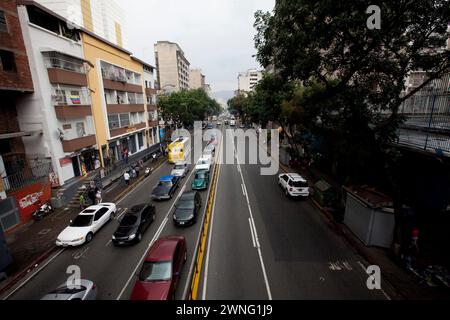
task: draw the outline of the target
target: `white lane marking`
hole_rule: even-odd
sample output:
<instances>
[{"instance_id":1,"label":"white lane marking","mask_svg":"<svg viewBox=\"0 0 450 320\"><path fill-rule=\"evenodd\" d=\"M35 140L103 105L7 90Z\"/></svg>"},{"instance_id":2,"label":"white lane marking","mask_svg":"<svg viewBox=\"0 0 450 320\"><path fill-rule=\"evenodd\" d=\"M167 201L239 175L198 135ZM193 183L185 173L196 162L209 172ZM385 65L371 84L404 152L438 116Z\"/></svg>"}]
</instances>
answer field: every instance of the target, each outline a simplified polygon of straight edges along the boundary
<instances>
[{"instance_id":1,"label":"white lane marking","mask_svg":"<svg viewBox=\"0 0 450 320\"><path fill-rule=\"evenodd\" d=\"M259 243L259 239L256 227L254 223L254 220L250 203L247 191L246 196L247 204L252 224L253 222L255 241L256 241L257 249L259 257L265 284L269 300L272 300L272 296L270 287L263 258L262 255L261 248ZM246 186L242 173L242 171L240 171L241 180L243 185L246 191ZM239 159L238 162L239 164Z\"/></svg>"},{"instance_id":2,"label":"white lane marking","mask_svg":"<svg viewBox=\"0 0 450 320\"><path fill-rule=\"evenodd\" d=\"M184 184L181 190L173 202L154 236L150 242L147 248L134 269L131 275L124 286L116 299L116 300L120 300L120 299L127 288L131 281L134 277L137 271L147 254L148 250L156 240L159 236L164 228L168 220L169 215L171 212L175 204L185 189L186 185L194 171L194 169L189 175Z\"/></svg>"},{"instance_id":3,"label":"white lane marking","mask_svg":"<svg viewBox=\"0 0 450 320\"><path fill-rule=\"evenodd\" d=\"M252 223L250 218L248 218L250 230L251 232L252 241L253 243L253 247L257 248L256 247L256 243L253 229Z\"/></svg>"},{"instance_id":4,"label":"white lane marking","mask_svg":"<svg viewBox=\"0 0 450 320\"><path fill-rule=\"evenodd\" d=\"M24 286L42 270L65 250L65 248L61 248L58 252L56 252L54 256L53 256L43 265L38 269L23 282L6 296L1 300L6 300L16 292L22 288Z\"/></svg>"},{"instance_id":5,"label":"white lane marking","mask_svg":"<svg viewBox=\"0 0 450 320\"><path fill-rule=\"evenodd\" d=\"M208 275L209 265L209 256L210 252L212 235L213 231L214 219L216 204L216 197L219 184L219 181L221 173L221 169L222 167L220 163L219 165L219 169L216 183L214 196L213 203L214 203L211 214L210 228L208 238L208 242L206 252L205 270L204 275L203 283L202 300L206 300L207 279ZM220 147L220 151L222 151L223 143L223 137L222 135Z\"/></svg>"},{"instance_id":6,"label":"white lane marking","mask_svg":"<svg viewBox=\"0 0 450 320\"><path fill-rule=\"evenodd\" d=\"M106 244L106 246L109 246L112 242L112 240L109 240Z\"/></svg>"},{"instance_id":7,"label":"white lane marking","mask_svg":"<svg viewBox=\"0 0 450 320\"><path fill-rule=\"evenodd\" d=\"M126 213L127 209L128 211L128 208L124 208L123 210L116 219L119 220L120 220L123 214Z\"/></svg>"},{"instance_id":8,"label":"white lane marking","mask_svg":"<svg viewBox=\"0 0 450 320\"><path fill-rule=\"evenodd\" d=\"M244 187L241 183L241 185L243 196L245 196L245 192Z\"/></svg>"},{"instance_id":9,"label":"white lane marking","mask_svg":"<svg viewBox=\"0 0 450 320\"><path fill-rule=\"evenodd\" d=\"M390 296L381 288L380 289L381 291L386 298L388 300L392 300ZM356 262L361 266L361 267L364 271L365 274L367 274L367 268L359 261Z\"/></svg>"},{"instance_id":10,"label":"white lane marking","mask_svg":"<svg viewBox=\"0 0 450 320\"><path fill-rule=\"evenodd\" d=\"M80 249L75 252L72 256L75 260L77 260L84 256L87 252L89 249L88 245L87 247L83 248Z\"/></svg>"}]
</instances>

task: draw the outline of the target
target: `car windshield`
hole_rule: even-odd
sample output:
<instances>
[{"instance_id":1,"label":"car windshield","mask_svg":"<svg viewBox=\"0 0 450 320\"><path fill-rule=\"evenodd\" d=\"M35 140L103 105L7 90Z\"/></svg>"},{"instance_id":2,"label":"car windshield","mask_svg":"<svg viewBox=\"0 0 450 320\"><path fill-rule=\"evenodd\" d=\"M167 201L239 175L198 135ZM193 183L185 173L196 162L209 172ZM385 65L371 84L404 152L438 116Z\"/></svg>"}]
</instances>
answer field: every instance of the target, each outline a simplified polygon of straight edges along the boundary
<instances>
[{"instance_id":1,"label":"car windshield","mask_svg":"<svg viewBox=\"0 0 450 320\"><path fill-rule=\"evenodd\" d=\"M81 292L86 290L86 287L82 286L76 286L73 288L69 288L65 286L56 289L50 292L50 294L73 294Z\"/></svg>"},{"instance_id":2,"label":"car windshield","mask_svg":"<svg viewBox=\"0 0 450 320\"><path fill-rule=\"evenodd\" d=\"M205 173L201 172L200 173L196 173L195 178L196 179L205 179Z\"/></svg>"},{"instance_id":3,"label":"car windshield","mask_svg":"<svg viewBox=\"0 0 450 320\"><path fill-rule=\"evenodd\" d=\"M120 225L123 226L131 226L135 224L137 220L137 217L133 215L126 215L121 221Z\"/></svg>"},{"instance_id":4,"label":"car windshield","mask_svg":"<svg viewBox=\"0 0 450 320\"><path fill-rule=\"evenodd\" d=\"M162 186L169 187L171 186L171 182L169 181L160 181L158 184L158 186Z\"/></svg>"},{"instance_id":5,"label":"car windshield","mask_svg":"<svg viewBox=\"0 0 450 320\"><path fill-rule=\"evenodd\" d=\"M297 188L303 188L308 187L308 186L307 182L301 181L292 181L291 180L290 185Z\"/></svg>"},{"instance_id":6,"label":"car windshield","mask_svg":"<svg viewBox=\"0 0 450 320\"><path fill-rule=\"evenodd\" d=\"M193 209L194 207L194 201L190 200L180 200L177 205L177 209Z\"/></svg>"},{"instance_id":7,"label":"car windshield","mask_svg":"<svg viewBox=\"0 0 450 320\"><path fill-rule=\"evenodd\" d=\"M78 215L73 221L71 225L73 227L86 227L91 225L94 215Z\"/></svg>"},{"instance_id":8,"label":"car windshield","mask_svg":"<svg viewBox=\"0 0 450 320\"><path fill-rule=\"evenodd\" d=\"M171 279L172 271L172 264L169 260L164 262L144 262L143 266L139 275L140 281L162 281Z\"/></svg>"},{"instance_id":9,"label":"car windshield","mask_svg":"<svg viewBox=\"0 0 450 320\"><path fill-rule=\"evenodd\" d=\"M185 166L181 164L177 165L176 166L175 164L174 169L179 170L180 169L184 169Z\"/></svg>"}]
</instances>

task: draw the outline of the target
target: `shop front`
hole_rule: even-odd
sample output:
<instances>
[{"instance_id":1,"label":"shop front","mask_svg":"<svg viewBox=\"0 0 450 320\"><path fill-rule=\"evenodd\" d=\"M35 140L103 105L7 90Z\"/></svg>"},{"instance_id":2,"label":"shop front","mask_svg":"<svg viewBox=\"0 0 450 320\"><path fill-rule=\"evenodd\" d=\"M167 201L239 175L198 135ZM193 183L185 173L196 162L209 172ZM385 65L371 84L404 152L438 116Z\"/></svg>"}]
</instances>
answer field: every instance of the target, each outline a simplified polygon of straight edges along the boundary
<instances>
[{"instance_id":1,"label":"shop front","mask_svg":"<svg viewBox=\"0 0 450 320\"><path fill-rule=\"evenodd\" d=\"M123 136L110 142L109 143L109 157L113 164L116 162L124 160L125 161L130 156L145 149L145 142L144 144L145 136L145 130L140 131L126 136Z\"/></svg>"},{"instance_id":2,"label":"shop front","mask_svg":"<svg viewBox=\"0 0 450 320\"><path fill-rule=\"evenodd\" d=\"M77 177L82 175L86 175L88 173L97 169L101 167L100 156L99 151L93 148L87 149L71 153L69 156L65 158L68 161L64 161L64 164L71 164L73 169L74 176Z\"/></svg>"}]
</instances>

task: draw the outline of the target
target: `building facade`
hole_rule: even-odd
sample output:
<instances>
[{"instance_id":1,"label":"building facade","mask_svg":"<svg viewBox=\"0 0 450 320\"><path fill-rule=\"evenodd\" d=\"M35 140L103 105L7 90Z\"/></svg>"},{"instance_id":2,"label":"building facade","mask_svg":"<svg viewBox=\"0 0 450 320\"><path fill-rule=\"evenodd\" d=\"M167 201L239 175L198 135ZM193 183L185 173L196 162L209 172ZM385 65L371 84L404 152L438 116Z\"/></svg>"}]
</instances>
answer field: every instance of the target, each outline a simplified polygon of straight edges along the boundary
<instances>
[{"instance_id":1,"label":"building facade","mask_svg":"<svg viewBox=\"0 0 450 320\"><path fill-rule=\"evenodd\" d=\"M241 91L248 92L253 91L253 90L257 83L261 80L263 76L262 71L261 71L254 69L250 69L245 72L243 72L239 73L238 78L238 90Z\"/></svg>"},{"instance_id":2,"label":"building facade","mask_svg":"<svg viewBox=\"0 0 450 320\"><path fill-rule=\"evenodd\" d=\"M205 89L205 75L203 75L201 69L190 69L189 72L189 88L192 89Z\"/></svg>"},{"instance_id":3,"label":"building facade","mask_svg":"<svg viewBox=\"0 0 450 320\"><path fill-rule=\"evenodd\" d=\"M17 102L33 93L34 88L26 50L17 11L16 1L2 1L0 4L0 99L1 103L0 108L0 199L4 199L8 190L12 187L10 184L11 179L16 173L30 168L30 164L25 152L25 147L22 140L23 135L41 134L38 132L32 133L28 133L21 131L17 117Z\"/></svg>"},{"instance_id":4,"label":"building facade","mask_svg":"<svg viewBox=\"0 0 450 320\"><path fill-rule=\"evenodd\" d=\"M183 51L178 44L166 41L159 41L154 45L155 55L155 61L157 70L158 88L167 92L185 90L189 89L189 70L190 64L185 56Z\"/></svg>"},{"instance_id":5,"label":"building facade","mask_svg":"<svg viewBox=\"0 0 450 320\"><path fill-rule=\"evenodd\" d=\"M126 40L125 33L126 27L124 10L113 0L35 0L52 11L66 19L111 42L122 47L126 46Z\"/></svg>"}]
</instances>

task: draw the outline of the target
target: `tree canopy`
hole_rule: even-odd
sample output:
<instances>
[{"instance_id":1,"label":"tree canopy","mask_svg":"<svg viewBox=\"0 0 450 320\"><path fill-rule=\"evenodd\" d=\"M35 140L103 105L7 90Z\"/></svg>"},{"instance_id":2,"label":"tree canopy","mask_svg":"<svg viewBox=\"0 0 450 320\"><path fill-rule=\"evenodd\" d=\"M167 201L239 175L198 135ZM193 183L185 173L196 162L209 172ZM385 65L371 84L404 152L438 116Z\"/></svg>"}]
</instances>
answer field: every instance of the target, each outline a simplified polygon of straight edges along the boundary
<instances>
[{"instance_id":1,"label":"tree canopy","mask_svg":"<svg viewBox=\"0 0 450 320\"><path fill-rule=\"evenodd\" d=\"M158 95L158 102L161 110L162 116L166 121L171 121L175 124L180 126L182 125L187 126L192 125L194 121L200 121L205 120L208 116L220 114L222 108L216 100L209 97L205 91L201 89L194 90L184 90L167 95Z\"/></svg>"}]
</instances>

